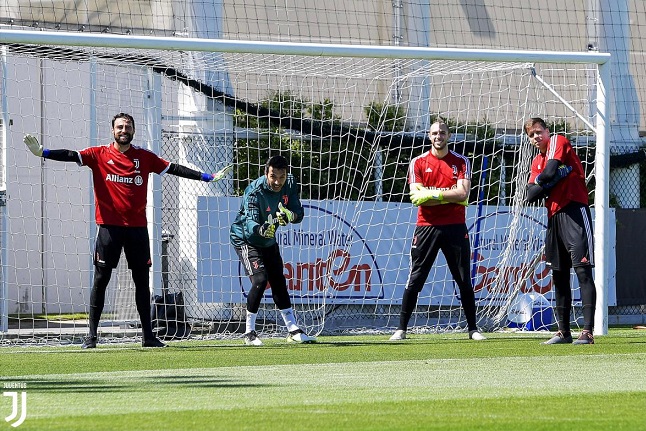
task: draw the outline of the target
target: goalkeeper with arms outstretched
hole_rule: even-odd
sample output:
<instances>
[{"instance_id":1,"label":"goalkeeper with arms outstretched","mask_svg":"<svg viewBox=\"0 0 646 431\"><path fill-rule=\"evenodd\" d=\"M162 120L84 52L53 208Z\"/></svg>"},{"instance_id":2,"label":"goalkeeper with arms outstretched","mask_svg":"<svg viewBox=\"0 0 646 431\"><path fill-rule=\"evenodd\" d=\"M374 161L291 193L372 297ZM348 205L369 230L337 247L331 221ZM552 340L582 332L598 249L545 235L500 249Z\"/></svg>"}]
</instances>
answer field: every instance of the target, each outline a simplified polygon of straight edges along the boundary
<instances>
[{"instance_id":1,"label":"goalkeeper with arms outstretched","mask_svg":"<svg viewBox=\"0 0 646 431\"><path fill-rule=\"evenodd\" d=\"M284 265L278 244L275 237L277 225L284 226L290 223L300 223L304 216L304 210L300 200L300 187L293 175L288 172L288 163L284 156L276 155L269 158L264 169L265 174L250 183L245 189L240 208L230 230L230 240L240 259L251 282L251 288L247 296L246 328L244 336L245 344L252 346L262 346L263 344L256 331L256 320L261 301L268 283L271 288L273 299L281 314L288 331L288 341L303 343L311 343L316 341L314 337L308 336L297 324L288 291L284 270Z\"/></svg>"},{"instance_id":2,"label":"goalkeeper with arms outstretched","mask_svg":"<svg viewBox=\"0 0 646 431\"><path fill-rule=\"evenodd\" d=\"M470 275L470 245L466 221L466 211L471 183L471 167L467 158L447 148L450 133L447 125L442 122L436 122L431 125L429 133L432 148L411 161L408 173L410 188L410 197L413 204L418 207L417 220L410 252L411 266L407 285L404 291L399 324L390 341L405 340L408 323L417 304L418 296L422 289L438 254L441 249L451 273L459 288L461 301L467 322L469 338L475 340L482 340L486 338L477 330L475 297Z\"/></svg>"},{"instance_id":3,"label":"goalkeeper with arms outstretched","mask_svg":"<svg viewBox=\"0 0 646 431\"><path fill-rule=\"evenodd\" d=\"M596 288L593 280L592 269L594 263L593 248L592 220L588 202L588 193L582 164L567 138L559 134L552 135L543 119L536 117L528 120L523 127L530 141L539 151L532 162L526 199L531 203L546 198L548 221L545 240L545 251L546 265L552 269L552 282L555 292L555 301L558 326L558 332L544 344L573 343L570 326L572 295L570 283L570 271L573 266L581 289L582 311L584 323L582 332L574 344L594 344L593 329L596 300Z\"/></svg>"},{"instance_id":4,"label":"goalkeeper with arms outstretched","mask_svg":"<svg viewBox=\"0 0 646 431\"><path fill-rule=\"evenodd\" d=\"M98 227L94 257L95 272L90 297L89 332L82 345L84 349L96 347L98 338L97 330L104 305L106 289L111 277L112 269L117 267L122 249L125 254L135 287L135 304L140 317L143 335L142 347L162 347L166 346L153 334L151 318L151 300L149 286L149 269L151 265L151 258L146 214L148 177L151 172L161 175L166 173L185 178L210 182L222 179L232 167L227 167L215 174L203 173L163 159L146 149L131 144L136 129L132 115L120 113L112 118L113 143L92 147L79 151L63 149L44 149L35 137L26 134L23 141L34 155L47 159L66 162L75 162L79 165L89 167L92 171L95 202L95 217Z\"/></svg>"}]
</instances>

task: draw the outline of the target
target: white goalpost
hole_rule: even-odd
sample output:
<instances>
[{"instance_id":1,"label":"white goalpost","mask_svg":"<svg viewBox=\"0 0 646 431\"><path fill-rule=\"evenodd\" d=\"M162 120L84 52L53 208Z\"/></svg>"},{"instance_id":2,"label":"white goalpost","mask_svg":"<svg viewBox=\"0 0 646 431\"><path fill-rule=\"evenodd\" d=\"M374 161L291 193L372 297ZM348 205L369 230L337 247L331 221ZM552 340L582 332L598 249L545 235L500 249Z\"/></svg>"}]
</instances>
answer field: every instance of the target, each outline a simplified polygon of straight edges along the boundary
<instances>
[{"instance_id":1,"label":"white goalpost","mask_svg":"<svg viewBox=\"0 0 646 431\"><path fill-rule=\"evenodd\" d=\"M118 111L133 114L136 124L135 143L155 151L166 159L212 173L231 162L236 166L230 177L216 184L191 182L168 175L151 179L148 214L153 260L150 291L158 300L155 314L173 312L157 320L158 330L185 325L193 338L240 337L244 329L246 294L250 286L227 236L245 186L260 175L269 155L284 154L301 186L306 216L301 224L278 228L277 237L285 263L285 272L298 320L312 333L390 332L397 324L402 295L408 275L408 258L416 211L408 199L406 173L410 160L429 148L425 130L432 119L444 119L452 130L452 148L468 157L474 173L466 220L472 245L472 280L475 289L479 323L484 330L547 330L551 324L551 282L541 254L547 215L542 207L523 203L533 150L521 131L526 118L542 116L554 130L568 135L585 167L595 223L595 281L598 293L595 333L607 333L607 292L614 279L608 179L609 165L607 115L608 53L450 49L243 41L73 33L0 29L2 56L2 192L6 192L6 206L2 206L0 340L57 343L77 342L84 336L93 268L91 256L95 231L90 170L73 164L36 159L23 146L22 135L36 134L46 148L79 149L111 142L110 120ZM440 256L423 290L411 322L411 332L464 331L466 324L448 267ZM110 341L138 337L133 287L123 258L110 286L99 336ZM286 333L268 290L259 311L258 328L266 337ZM168 338L189 336L170 331ZM575 310L581 305L575 290Z\"/></svg>"}]
</instances>

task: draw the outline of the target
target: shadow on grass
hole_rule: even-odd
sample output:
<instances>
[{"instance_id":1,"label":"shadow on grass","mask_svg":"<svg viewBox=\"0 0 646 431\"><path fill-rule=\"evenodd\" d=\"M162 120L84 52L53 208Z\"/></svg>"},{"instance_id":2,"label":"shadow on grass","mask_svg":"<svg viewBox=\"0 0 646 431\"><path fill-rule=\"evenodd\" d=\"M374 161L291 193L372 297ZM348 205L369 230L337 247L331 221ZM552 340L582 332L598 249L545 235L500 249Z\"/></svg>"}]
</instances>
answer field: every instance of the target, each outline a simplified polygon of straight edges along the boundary
<instances>
[{"instance_id":1,"label":"shadow on grass","mask_svg":"<svg viewBox=\"0 0 646 431\"><path fill-rule=\"evenodd\" d=\"M134 385L129 384L126 382L114 382L103 379L94 379L46 380L35 378L21 377L20 380L27 384L27 390L30 392L39 392L44 393L48 392L57 393L104 393L128 391L135 391L140 390Z\"/></svg>"},{"instance_id":2,"label":"shadow on grass","mask_svg":"<svg viewBox=\"0 0 646 431\"><path fill-rule=\"evenodd\" d=\"M27 378L21 377L21 382L27 383L27 390L31 393L106 393L139 392L145 393L150 392L150 386L156 386L163 385L180 388L257 388L274 386L265 384L251 383L225 378L203 375L185 375L181 374L173 376L146 376L141 378L131 379L124 378L117 382L113 378L109 380L103 378L91 379L76 379L44 380L36 378ZM0 378L0 382L9 380Z\"/></svg>"},{"instance_id":3,"label":"shadow on grass","mask_svg":"<svg viewBox=\"0 0 646 431\"><path fill-rule=\"evenodd\" d=\"M222 388L254 388L271 387L276 385L252 383L247 383L230 379L219 379L212 376L205 375L199 376L201 375L178 375L174 376L151 376L144 379L155 385L163 385L187 387L199 387Z\"/></svg>"}]
</instances>

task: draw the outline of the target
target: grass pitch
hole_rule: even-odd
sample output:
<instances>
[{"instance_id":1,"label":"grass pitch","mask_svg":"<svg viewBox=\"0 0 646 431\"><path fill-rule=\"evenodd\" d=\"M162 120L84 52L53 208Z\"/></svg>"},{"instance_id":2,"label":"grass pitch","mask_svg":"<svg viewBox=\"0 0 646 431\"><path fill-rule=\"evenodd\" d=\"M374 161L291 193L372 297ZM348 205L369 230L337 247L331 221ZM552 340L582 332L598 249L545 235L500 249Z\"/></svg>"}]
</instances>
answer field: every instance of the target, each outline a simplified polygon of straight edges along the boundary
<instances>
[{"instance_id":1,"label":"grass pitch","mask_svg":"<svg viewBox=\"0 0 646 431\"><path fill-rule=\"evenodd\" d=\"M27 394L27 418L19 430L404 430L646 430L646 331L613 328L607 336L597 338L597 344L590 346L559 345L545 346L539 343L549 336L528 334L487 334L489 339L481 343L468 340L466 334L414 335L404 342L391 343L386 336L320 337L315 345L293 345L279 339L269 340L260 348L245 347L240 340L172 342L166 349L141 349L137 344L101 345L95 350L83 351L78 347L22 347L0 348L0 376L6 388L20 382ZM11 398L4 396L0 405L0 417L8 416L12 411ZM14 429L0 420L0 429Z\"/></svg>"}]
</instances>

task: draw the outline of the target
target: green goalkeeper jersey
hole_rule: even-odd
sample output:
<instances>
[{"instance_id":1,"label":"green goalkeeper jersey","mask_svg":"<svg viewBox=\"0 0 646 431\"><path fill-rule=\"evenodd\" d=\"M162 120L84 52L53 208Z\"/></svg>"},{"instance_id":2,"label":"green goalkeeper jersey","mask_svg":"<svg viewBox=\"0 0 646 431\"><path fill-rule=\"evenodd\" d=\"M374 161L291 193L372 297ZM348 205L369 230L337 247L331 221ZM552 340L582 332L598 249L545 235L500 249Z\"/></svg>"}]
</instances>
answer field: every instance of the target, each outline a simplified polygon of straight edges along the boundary
<instances>
[{"instance_id":1,"label":"green goalkeeper jersey","mask_svg":"<svg viewBox=\"0 0 646 431\"><path fill-rule=\"evenodd\" d=\"M286 182L279 192L271 191L265 175L253 181L245 190L240 208L230 230L230 240L233 245L239 247L245 244L263 248L276 244L276 238L266 238L258 234L259 227L272 218L276 218L279 203L296 214L292 223L300 223L304 216L304 210L300 200L300 186L292 174L288 174Z\"/></svg>"}]
</instances>

